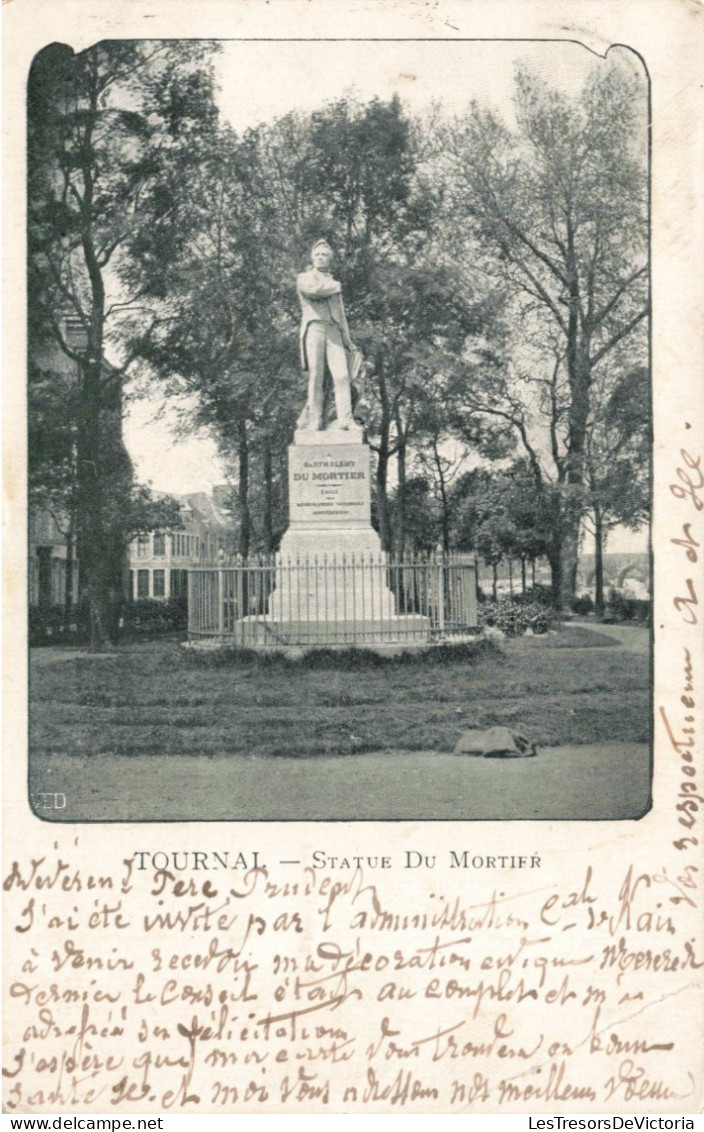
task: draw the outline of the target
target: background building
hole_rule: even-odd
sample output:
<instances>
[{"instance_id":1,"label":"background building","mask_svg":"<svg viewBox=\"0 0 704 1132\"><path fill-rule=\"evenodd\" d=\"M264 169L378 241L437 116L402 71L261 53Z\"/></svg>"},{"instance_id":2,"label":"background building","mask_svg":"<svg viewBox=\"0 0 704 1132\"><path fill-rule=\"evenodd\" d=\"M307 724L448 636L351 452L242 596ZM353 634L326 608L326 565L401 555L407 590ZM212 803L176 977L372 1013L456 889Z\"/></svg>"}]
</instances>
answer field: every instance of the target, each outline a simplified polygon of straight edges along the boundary
<instances>
[{"instance_id":1,"label":"background building","mask_svg":"<svg viewBox=\"0 0 704 1132\"><path fill-rule=\"evenodd\" d=\"M78 602L78 571L77 562L70 552L67 532L48 511L42 510L29 514L29 554L28 559L29 575L28 580L30 605L57 605L65 603L69 584L72 605Z\"/></svg>"},{"instance_id":2,"label":"background building","mask_svg":"<svg viewBox=\"0 0 704 1132\"><path fill-rule=\"evenodd\" d=\"M158 530L137 536L130 544L129 596L134 600L165 598L187 596L188 568L214 561L221 549L230 553L235 532L230 514L224 507L229 488L223 486L214 488L212 497L203 492L176 496L180 504L182 528L170 530Z\"/></svg>"}]
</instances>

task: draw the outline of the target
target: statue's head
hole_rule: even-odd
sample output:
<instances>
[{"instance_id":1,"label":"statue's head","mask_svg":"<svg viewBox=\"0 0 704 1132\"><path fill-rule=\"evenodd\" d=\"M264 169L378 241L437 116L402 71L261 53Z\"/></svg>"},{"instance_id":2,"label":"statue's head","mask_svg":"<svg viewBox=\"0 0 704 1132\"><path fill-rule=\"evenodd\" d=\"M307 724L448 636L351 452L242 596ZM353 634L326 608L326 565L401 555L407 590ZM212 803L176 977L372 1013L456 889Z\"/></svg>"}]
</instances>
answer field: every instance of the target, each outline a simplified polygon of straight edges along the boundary
<instances>
[{"instance_id":1,"label":"statue's head","mask_svg":"<svg viewBox=\"0 0 704 1132\"><path fill-rule=\"evenodd\" d=\"M326 240L320 238L313 246L311 252L311 259L314 267L326 270L329 266L332 260L333 254L332 249Z\"/></svg>"}]
</instances>

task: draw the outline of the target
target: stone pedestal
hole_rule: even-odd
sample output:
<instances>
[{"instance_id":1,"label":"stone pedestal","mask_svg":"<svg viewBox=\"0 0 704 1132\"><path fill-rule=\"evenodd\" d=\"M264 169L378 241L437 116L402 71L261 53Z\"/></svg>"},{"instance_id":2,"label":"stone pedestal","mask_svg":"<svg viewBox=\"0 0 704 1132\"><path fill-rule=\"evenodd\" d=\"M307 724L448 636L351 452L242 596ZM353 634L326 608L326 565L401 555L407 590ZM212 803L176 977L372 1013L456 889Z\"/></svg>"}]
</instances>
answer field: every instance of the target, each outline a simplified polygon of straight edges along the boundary
<instances>
[{"instance_id":1,"label":"stone pedestal","mask_svg":"<svg viewBox=\"0 0 704 1132\"><path fill-rule=\"evenodd\" d=\"M418 644L429 636L429 620L419 615L397 615L395 598L388 586L386 559L378 535L371 526L370 454L360 427L347 430L297 431L289 451L289 524L277 556L275 587L270 597L265 630L283 643L343 643L368 644L412 640Z\"/></svg>"},{"instance_id":2,"label":"stone pedestal","mask_svg":"<svg viewBox=\"0 0 704 1132\"><path fill-rule=\"evenodd\" d=\"M368 532L379 540L371 527L369 447L363 444L360 430L359 439L355 438L347 431L296 433L296 443L288 448L289 488L289 527L282 541L280 552L283 557L300 553L315 540L300 538L303 532ZM339 548L345 549L344 537Z\"/></svg>"},{"instance_id":3,"label":"stone pedestal","mask_svg":"<svg viewBox=\"0 0 704 1132\"><path fill-rule=\"evenodd\" d=\"M370 449L363 442L362 429L319 432L297 432L289 452L289 527L282 540L277 562L276 585L270 604L270 615L275 621L296 622L361 622L385 620L395 617L395 599L386 584L385 557L382 553L379 537L371 525Z\"/></svg>"}]
</instances>

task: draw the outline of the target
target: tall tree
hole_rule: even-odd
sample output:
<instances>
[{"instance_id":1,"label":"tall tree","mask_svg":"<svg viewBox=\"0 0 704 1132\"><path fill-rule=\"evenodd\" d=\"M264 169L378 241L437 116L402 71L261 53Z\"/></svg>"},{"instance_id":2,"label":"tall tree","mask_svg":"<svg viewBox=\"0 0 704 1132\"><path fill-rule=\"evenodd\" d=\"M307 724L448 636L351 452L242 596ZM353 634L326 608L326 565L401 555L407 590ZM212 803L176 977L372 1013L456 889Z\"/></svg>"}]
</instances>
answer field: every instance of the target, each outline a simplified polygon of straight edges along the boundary
<instances>
[{"instance_id":1,"label":"tall tree","mask_svg":"<svg viewBox=\"0 0 704 1132\"><path fill-rule=\"evenodd\" d=\"M398 263L380 263L373 275L372 314L360 321L358 338L369 359L369 408L367 424L372 449L377 453L376 485L379 526L383 547L390 549L391 533L386 502L391 462L395 455L400 508L397 512L397 552L404 552L403 487L413 451L420 458L429 453L422 470L442 495L446 466L443 445L456 423L455 403L463 397L464 387L456 381L455 362L465 348L466 338L483 330L486 314L485 304L469 302L460 287L452 267L433 257L429 249L414 262L406 249L397 250ZM466 369L462 371L462 381L471 379ZM467 423L462 442L471 431Z\"/></svg>"},{"instance_id":2,"label":"tall tree","mask_svg":"<svg viewBox=\"0 0 704 1132\"><path fill-rule=\"evenodd\" d=\"M262 168L260 136L255 130L240 138L226 127L214 135L179 204L182 248L178 257L164 264L155 248L153 272L164 280L164 297L151 302L153 317L148 327L136 335L132 346L166 392L194 394L196 422L211 428L237 486L235 511L239 530L238 551L246 558L255 541L250 482L254 462L264 478L262 539L267 550L273 549L278 459L296 415L292 398L297 355L296 324L285 285L285 245L280 238L282 227Z\"/></svg>"},{"instance_id":3,"label":"tall tree","mask_svg":"<svg viewBox=\"0 0 704 1132\"><path fill-rule=\"evenodd\" d=\"M542 343L543 361L536 366L554 377L547 413L560 449L553 449L551 483L560 482L564 504L560 520L558 557L553 562L556 595L564 606L573 601L581 515L587 498L587 438L595 378L619 344L629 341L647 316L647 222L646 137L644 81L616 63L597 66L576 99L555 90L523 70L518 73L516 89L517 124L511 129L492 112L474 105L468 115L443 132L441 163L447 171L447 201L462 240L462 225L473 241L467 252L508 289L513 305L513 322L522 335ZM502 382L481 391L485 410L502 414L523 439L529 436L530 408L506 373ZM514 367L527 364L520 341L513 340ZM539 441L532 443L533 455L542 453Z\"/></svg>"},{"instance_id":4,"label":"tall tree","mask_svg":"<svg viewBox=\"0 0 704 1132\"><path fill-rule=\"evenodd\" d=\"M614 357L612 366L600 374L602 388L599 397L593 399L587 438L586 457L588 496L588 516L591 520L595 551L595 607L600 616L604 611L604 580L603 555L608 532L619 523L637 531L649 517L650 473L650 451L649 372L644 367L626 368L629 360L627 356L620 359Z\"/></svg>"},{"instance_id":5,"label":"tall tree","mask_svg":"<svg viewBox=\"0 0 704 1132\"><path fill-rule=\"evenodd\" d=\"M535 567L536 560L550 555L555 525L555 494L545 490L537 491L534 477L529 461L520 458L501 472L497 477L499 503L511 526L511 537L507 544L507 550L511 559L517 559L521 562L522 591L526 591L526 564L530 563Z\"/></svg>"},{"instance_id":6,"label":"tall tree","mask_svg":"<svg viewBox=\"0 0 704 1132\"><path fill-rule=\"evenodd\" d=\"M28 88L28 215L30 360L37 369L52 372L52 354L63 373L70 374L75 482L73 493L76 535L82 594L91 607L92 644L99 647L108 634L107 611L123 591L125 528L133 486L131 467L122 439L122 387L129 356L111 365L105 353L111 339L119 356L120 320L139 303L150 287L142 274L144 232L175 249L170 187L179 182L174 167L198 160L194 141L215 117L211 80L203 64L208 47L165 42L103 42L79 54L58 44L44 50L33 61Z\"/></svg>"},{"instance_id":7,"label":"tall tree","mask_svg":"<svg viewBox=\"0 0 704 1132\"><path fill-rule=\"evenodd\" d=\"M396 532L396 545L398 557L402 558L407 554L429 553L435 550L442 537L442 524L436 497L428 480L421 476L409 476L402 484L398 484L390 502L391 520Z\"/></svg>"},{"instance_id":8,"label":"tall tree","mask_svg":"<svg viewBox=\"0 0 704 1132\"><path fill-rule=\"evenodd\" d=\"M528 461L520 459L499 470L484 466L465 473L454 483L450 498L452 521L452 546L458 549L476 551L493 567L495 592L497 577L496 570L502 560L521 562L522 588L526 589L526 563L534 563L538 558L549 555L554 527L553 500L548 492L537 492L533 472Z\"/></svg>"}]
</instances>

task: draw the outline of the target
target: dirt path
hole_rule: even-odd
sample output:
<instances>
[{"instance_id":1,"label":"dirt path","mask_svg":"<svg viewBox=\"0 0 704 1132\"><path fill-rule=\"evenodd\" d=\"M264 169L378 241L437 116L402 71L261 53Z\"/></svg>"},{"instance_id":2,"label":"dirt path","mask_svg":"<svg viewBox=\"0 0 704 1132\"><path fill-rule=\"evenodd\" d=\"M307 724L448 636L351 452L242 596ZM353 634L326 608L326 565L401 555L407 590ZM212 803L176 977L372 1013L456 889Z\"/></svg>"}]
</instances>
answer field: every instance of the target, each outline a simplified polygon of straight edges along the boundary
<instances>
[{"instance_id":1,"label":"dirt path","mask_svg":"<svg viewBox=\"0 0 704 1132\"><path fill-rule=\"evenodd\" d=\"M647 745L621 743L547 749L530 759L489 759L424 752L387 752L353 756L303 759L286 758L153 756L148 758L55 756L33 760L32 796L41 791L58 792L66 796L65 809L41 813L46 817L65 821L246 820L357 820L588 819L615 820L640 816L648 809L650 785L650 757Z\"/></svg>"}]
</instances>

